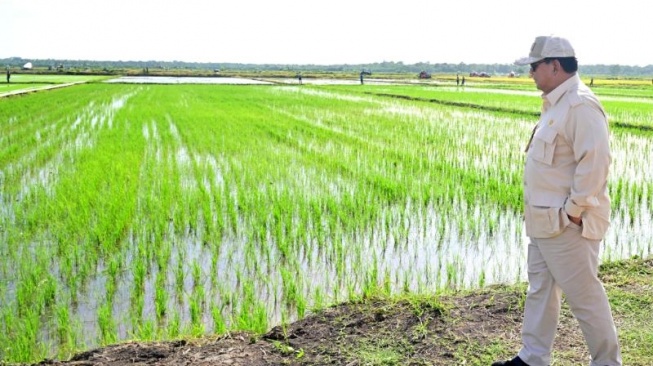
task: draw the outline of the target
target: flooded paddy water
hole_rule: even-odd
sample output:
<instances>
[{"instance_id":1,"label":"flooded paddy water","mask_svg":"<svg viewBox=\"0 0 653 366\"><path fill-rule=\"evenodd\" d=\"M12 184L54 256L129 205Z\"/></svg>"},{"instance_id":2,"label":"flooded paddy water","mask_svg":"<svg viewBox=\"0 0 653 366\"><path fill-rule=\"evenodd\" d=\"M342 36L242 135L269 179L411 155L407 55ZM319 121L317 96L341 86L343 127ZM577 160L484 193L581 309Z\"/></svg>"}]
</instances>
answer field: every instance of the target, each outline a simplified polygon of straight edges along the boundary
<instances>
[{"instance_id":1,"label":"flooded paddy water","mask_svg":"<svg viewBox=\"0 0 653 366\"><path fill-rule=\"evenodd\" d=\"M314 309L373 293L435 293L525 280L525 243L520 202L523 140L534 118L380 97L347 89L338 90L282 85L263 87L242 85L161 87L146 83L80 86L46 96L35 95L13 110L4 108L1 141L4 163L0 169L0 304L0 342L17 346L0 351L0 359L19 359L26 348L32 360L128 339L165 339L237 329L260 330L299 318ZM610 184L614 202L613 224L601 253L603 261L653 254L652 197L653 137L619 130L612 134L614 162Z\"/></svg>"},{"instance_id":2,"label":"flooded paddy water","mask_svg":"<svg viewBox=\"0 0 653 366\"><path fill-rule=\"evenodd\" d=\"M147 84L221 84L244 85L249 85L272 84L269 82L247 78L225 77L195 77L153 76L123 76L123 77L107 80L107 83Z\"/></svg>"},{"instance_id":3,"label":"flooded paddy water","mask_svg":"<svg viewBox=\"0 0 653 366\"><path fill-rule=\"evenodd\" d=\"M112 79L105 81L109 83L144 84L203 84L226 85L260 85L279 84L296 85L300 83L297 78L272 78L268 77L256 78L228 77L192 77L182 76L178 77L170 76L123 76L123 77ZM356 85L360 84L360 80L356 78L347 79L341 78L330 79L322 78L302 78L302 84L311 85ZM381 79L364 80L364 83L375 85L391 85L397 83L397 81ZM400 83L408 83L404 81Z\"/></svg>"}]
</instances>

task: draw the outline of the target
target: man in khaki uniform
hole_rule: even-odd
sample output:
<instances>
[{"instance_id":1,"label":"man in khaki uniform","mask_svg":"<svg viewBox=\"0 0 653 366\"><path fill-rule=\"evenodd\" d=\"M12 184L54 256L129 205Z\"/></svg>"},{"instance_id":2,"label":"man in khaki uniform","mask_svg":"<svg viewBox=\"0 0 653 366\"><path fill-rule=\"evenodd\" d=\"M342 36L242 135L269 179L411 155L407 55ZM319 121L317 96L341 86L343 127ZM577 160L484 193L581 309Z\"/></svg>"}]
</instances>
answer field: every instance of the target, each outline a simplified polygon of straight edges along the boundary
<instances>
[{"instance_id":1,"label":"man in khaki uniform","mask_svg":"<svg viewBox=\"0 0 653 366\"><path fill-rule=\"evenodd\" d=\"M551 354L561 306L561 294L564 293L571 310L579 322L591 355L590 366L611 366L622 365L616 330L605 290L597 275L600 243L608 229L610 216L610 200L607 189L607 178L611 161L608 126L604 110L595 96L580 79L577 73L578 65L574 50L568 40L558 37L542 37L535 39L528 57L516 61L517 66L531 64L530 72L538 89L542 91L543 106L539 122L535 127L527 146L524 182L525 220L526 233L530 239L527 258L529 287L525 304L522 332L522 348L516 357L509 361L494 362L492 366L511 365L548 366L551 362Z\"/></svg>"}]
</instances>

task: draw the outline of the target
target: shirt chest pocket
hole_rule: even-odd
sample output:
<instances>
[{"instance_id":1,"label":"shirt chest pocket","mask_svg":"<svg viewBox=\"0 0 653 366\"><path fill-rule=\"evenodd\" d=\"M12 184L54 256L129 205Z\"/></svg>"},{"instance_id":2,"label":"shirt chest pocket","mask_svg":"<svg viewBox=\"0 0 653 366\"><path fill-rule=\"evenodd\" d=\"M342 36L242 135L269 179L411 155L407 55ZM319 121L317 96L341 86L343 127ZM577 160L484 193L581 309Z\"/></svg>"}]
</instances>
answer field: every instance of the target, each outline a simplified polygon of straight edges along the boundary
<instances>
[{"instance_id":1,"label":"shirt chest pocket","mask_svg":"<svg viewBox=\"0 0 653 366\"><path fill-rule=\"evenodd\" d=\"M547 126L538 129L536 132L533 139L531 147L529 149L529 153L532 158L537 161L550 166L553 162L557 132L553 129Z\"/></svg>"}]
</instances>

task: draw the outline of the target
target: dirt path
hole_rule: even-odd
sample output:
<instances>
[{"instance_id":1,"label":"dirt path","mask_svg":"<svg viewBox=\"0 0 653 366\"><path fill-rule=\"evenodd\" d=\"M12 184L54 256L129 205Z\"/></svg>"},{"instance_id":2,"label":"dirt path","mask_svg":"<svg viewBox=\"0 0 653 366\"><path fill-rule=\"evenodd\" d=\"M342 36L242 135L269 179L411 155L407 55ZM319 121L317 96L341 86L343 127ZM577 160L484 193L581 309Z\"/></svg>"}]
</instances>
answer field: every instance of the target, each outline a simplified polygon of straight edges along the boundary
<instances>
[{"instance_id":1,"label":"dirt path","mask_svg":"<svg viewBox=\"0 0 653 366\"><path fill-rule=\"evenodd\" d=\"M86 83L86 81L80 81L76 82L60 84L55 84L42 86L33 88L13 90L5 93L0 93L0 98L10 97L15 96L27 94L35 92L48 90L66 87L72 86L74 85Z\"/></svg>"},{"instance_id":2,"label":"dirt path","mask_svg":"<svg viewBox=\"0 0 653 366\"><path fill-rule=\"evenodd\" d=\"M148 343L124 343L82 353L65 362L44 361L38 365L81 365L90 366L153 365L194 365L198 366L221 365L253 366L260 365L371 365L375 364L452 365L467 351L470 359L482 357L483 349L495 347L500 343L509 342L517 351L521 321L520 303L523 293L520 289L498 292L489 289L483 292L459 297L443 298L438 302L370 300L355 304L345 304L331 308L290 325L284 330L278 326L260 338L244 333L236 333L219 338L206 338L201 340ZM557 344L567 357L564 364L584 364L587 357L584 344L573 318L566 311L562 318ZM375 360L385 349L387 361Z\"/></svg>"}]
</instances>

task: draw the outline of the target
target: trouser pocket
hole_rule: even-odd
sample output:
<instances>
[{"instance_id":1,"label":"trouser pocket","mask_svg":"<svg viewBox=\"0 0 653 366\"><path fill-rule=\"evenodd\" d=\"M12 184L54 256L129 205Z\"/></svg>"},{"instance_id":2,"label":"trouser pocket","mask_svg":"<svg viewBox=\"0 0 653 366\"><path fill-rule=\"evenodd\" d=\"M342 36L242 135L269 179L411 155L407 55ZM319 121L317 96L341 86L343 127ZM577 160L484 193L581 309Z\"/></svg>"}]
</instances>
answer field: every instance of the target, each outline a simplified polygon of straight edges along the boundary
<instances>
[{"instance_id":1,"label":"trouser pocket","mask_svg":"<svg viewBox=\"0 0 653 366\"><path fill-rule=\"evenodd\" d=\"M550 238L561 234L570 222L563 208L561 207L553 207L527 206L525 210L526 233L529 237L540 238Z\"/></svg>"}]
</instances>

